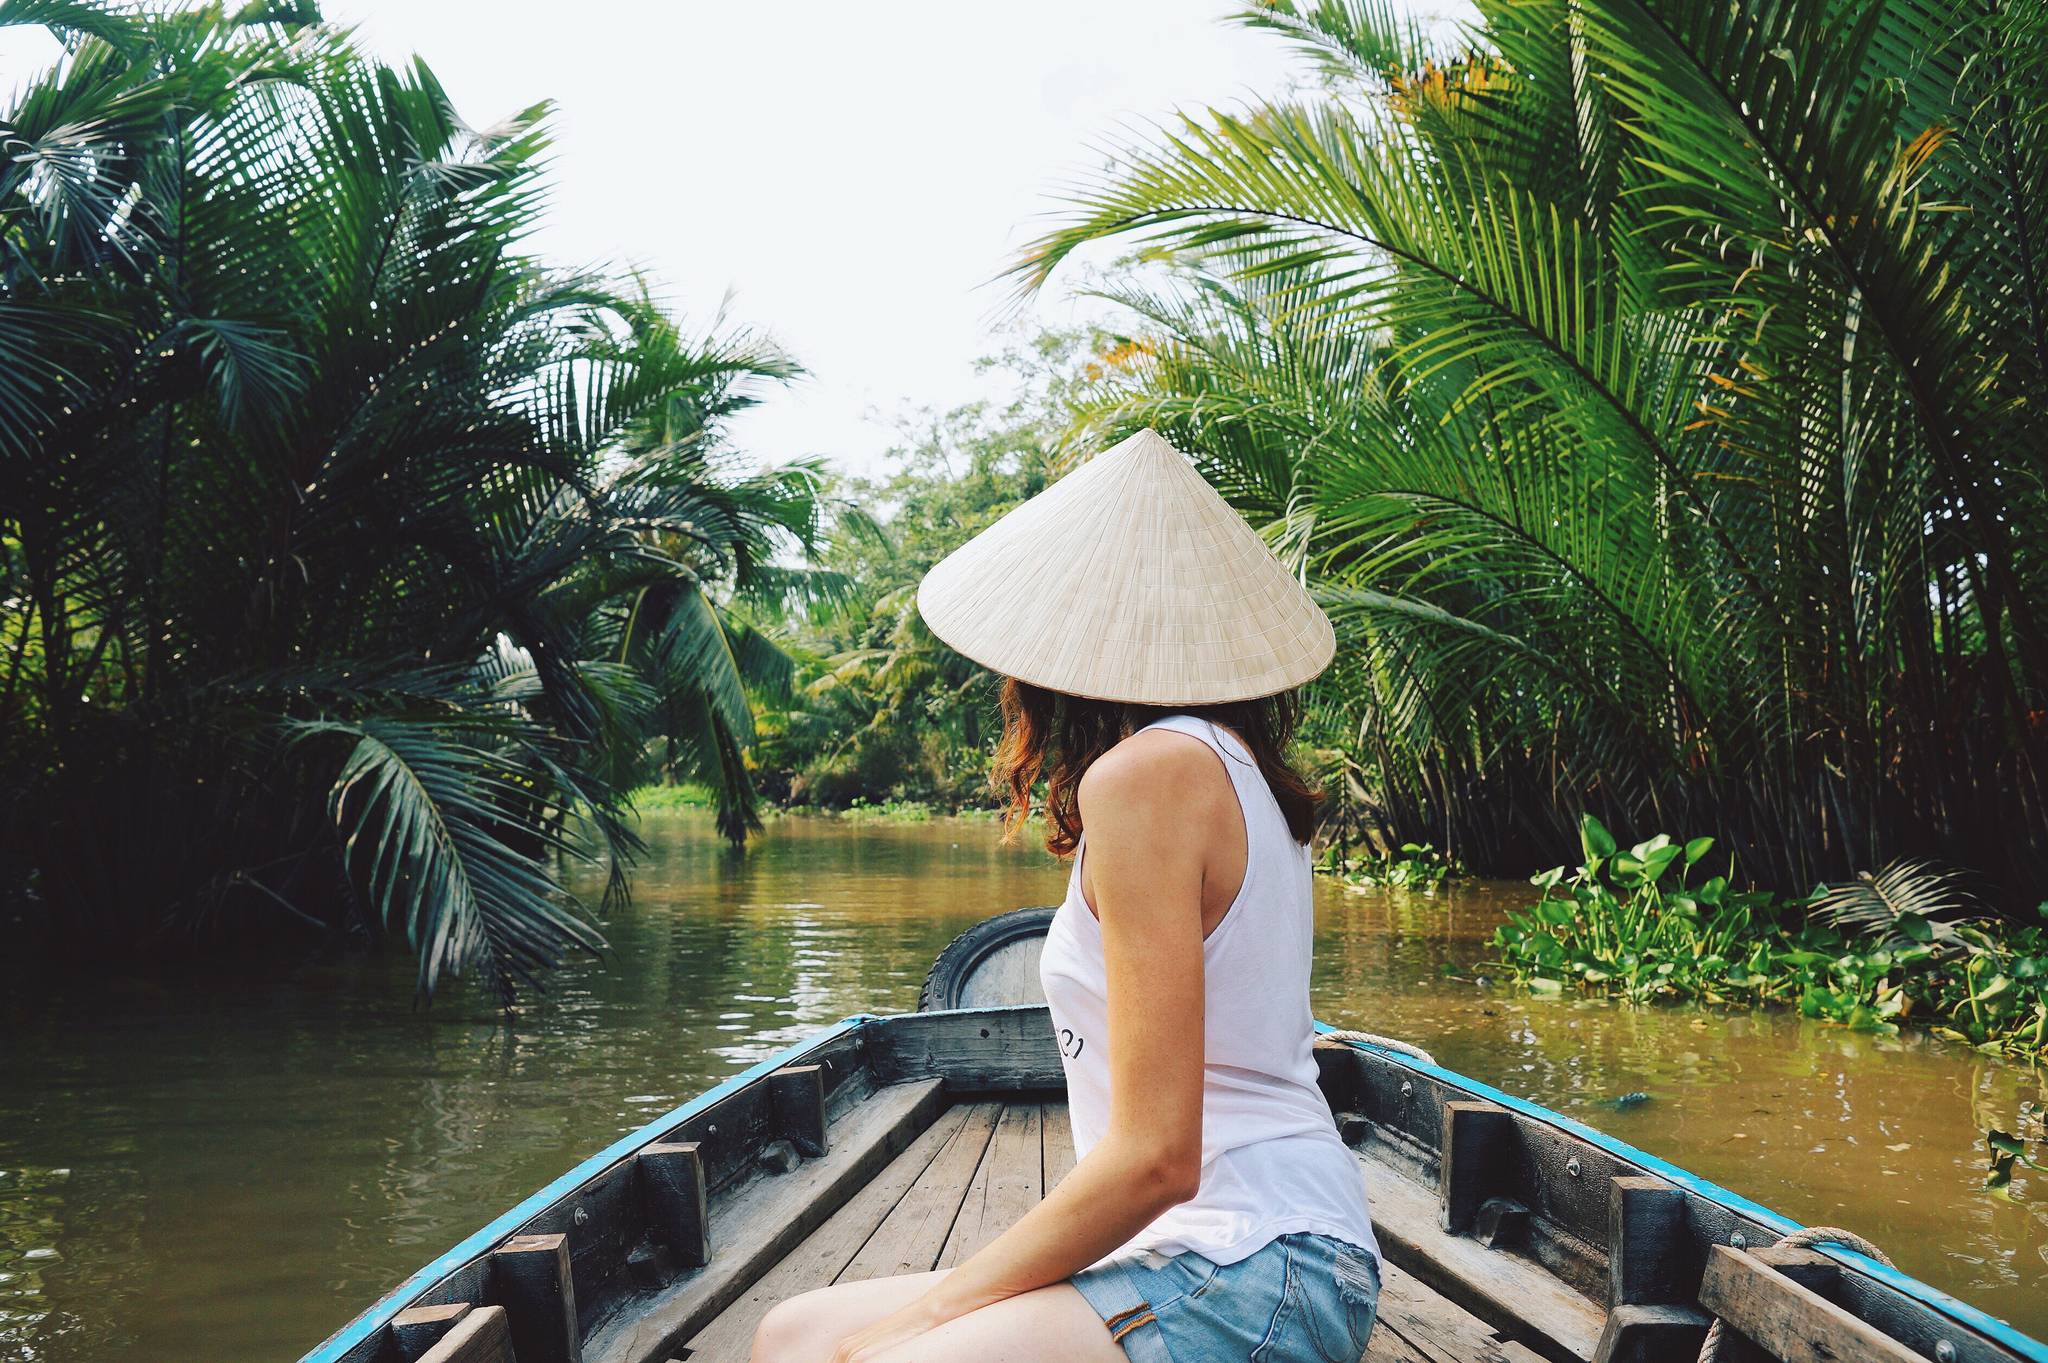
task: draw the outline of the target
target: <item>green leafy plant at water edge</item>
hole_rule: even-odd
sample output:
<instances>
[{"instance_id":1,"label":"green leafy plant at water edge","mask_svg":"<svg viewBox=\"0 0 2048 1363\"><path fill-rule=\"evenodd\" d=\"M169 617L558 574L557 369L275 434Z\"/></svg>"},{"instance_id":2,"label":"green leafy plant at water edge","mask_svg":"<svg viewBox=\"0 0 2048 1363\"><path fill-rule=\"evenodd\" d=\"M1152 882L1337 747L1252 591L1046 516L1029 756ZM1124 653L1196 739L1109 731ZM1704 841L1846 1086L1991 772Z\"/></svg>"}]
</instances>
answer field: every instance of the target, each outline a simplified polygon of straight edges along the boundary
<instances>
[{"instance_id":1,"label":"green leafy plant at water edge","mask_svg":"<svg viewBox=\"0 0 2048 1363\"><path fill-rule=\"evenodd\" d=\"M1933 918L1909 908L1873 919L1840 912L1841 892L1827 889L1808 899L1786 899L1764 891L1735 891L1722 875L1693 879L1715 840L1697 837L1682 844L1662 835L1623 849L1597 818L1581 820L1582 863L1576 869L1557 867L1531 878L1542 894L1530 909L1511 914L1492 939L1504 971L1536 993L1557 993L1576 987L1641 1003L1660 999L1797 1007L1802 1014L1866 1031L1889 1033L1911 1020L1942 1036L1991 1051L2036 1055L2048 1049L2048 930L1983 918ZM1899 890L1905 874L1896 867L1869 879ZM1936 901L1924 895L1909 902L1931 909Z\"/></svg>"},{"instance_id":2,"label":"green leafy plant at water edge","mask_svg":"<svg viewBox=\"0 0 2048 1363\"><path fill-rule=\"evenodd\" d=\"M1543 895L1529 910L1510 914L1493 939L1509 969L1535 992L1561 993L1569 982L1643 1001L1662 995L1713 996L1710 979L1728 993L1761 994L1765 982L1759 934L1775 930L1777 905L1770 894L1733 892L1719 875L1692 885L1690 872L1713 848L1712 838L1696 838L1680 845L1664 834L1622 851L1600 821L1586 815L1580 827L1585 860L1569 877L1561 866L1531 878Z\"/></svg>"},{"instance_id":3,"label":"green leafy plant at water edge","mask_svg":"<svg viewBox=\"0 0 2048 1363\"><path fill-rule=\"evenodd\" d=\"M1463 867L1452 858L1429 843L1406 842L1394 851L1369 853L1356 866L1331 868L1345 881L1356 886L1417 889L1431 893L1446 880L1464 874Z\"/></svg>"},{"instance_id":4,"label":"green leafy plant at water edge","mask_svg":"<svg viewBox=\"0 0 2048 1363\"><path fill-rule=\"evenodd\" d=\"M872 803L857 797L840 815L845 818L861 821L900 823L918 823L929 822L937 811L928 803L922 801L891 799Z\"/></svg>"}]
</instances>

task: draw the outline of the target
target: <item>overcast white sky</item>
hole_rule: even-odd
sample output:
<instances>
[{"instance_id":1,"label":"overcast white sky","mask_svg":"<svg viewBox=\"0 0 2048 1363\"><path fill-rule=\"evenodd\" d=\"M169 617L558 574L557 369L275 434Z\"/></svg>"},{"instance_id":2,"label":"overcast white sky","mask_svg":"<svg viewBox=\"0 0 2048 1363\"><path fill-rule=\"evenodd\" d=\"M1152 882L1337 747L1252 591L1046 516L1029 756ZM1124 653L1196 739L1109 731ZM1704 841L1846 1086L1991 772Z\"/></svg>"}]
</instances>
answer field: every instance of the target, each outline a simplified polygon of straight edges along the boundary
<instances>
[{"instance_id":1,"label":"overcast white sky","mask_svg":"<svg viewBox=\"0 0 2048 1363\"><path fill-rule=\"evenodd\" d=\"M1282 90L1296 66L1276 38L1217 22L1239 6L1229 0L1045 0L1029 7L962 0L774 1L581 0L568 6L519 0L324 0L328 18L356 25L370 50L389 61L424 55L469 121L483 126L543 98L557 102L552 209L541 247L555 261L644 267L673 304L706 318L731 289L734 317L767 328L812 371L812 378L747 417L738 434L745 447L772 463L801 453L824 453L850 468L871 469L892 438L891 416L916 406L949 407L982 392L971 362L987 350L1005 286L986 287L1053 202L1055 182L1095 162L1089 150L1127 121ZM0 88L11 89L47 55L44 43L0 34ZM1048 298L1035 311L1046 323L1072 321L1071 306Z\"/></svg>"}]
</instances>

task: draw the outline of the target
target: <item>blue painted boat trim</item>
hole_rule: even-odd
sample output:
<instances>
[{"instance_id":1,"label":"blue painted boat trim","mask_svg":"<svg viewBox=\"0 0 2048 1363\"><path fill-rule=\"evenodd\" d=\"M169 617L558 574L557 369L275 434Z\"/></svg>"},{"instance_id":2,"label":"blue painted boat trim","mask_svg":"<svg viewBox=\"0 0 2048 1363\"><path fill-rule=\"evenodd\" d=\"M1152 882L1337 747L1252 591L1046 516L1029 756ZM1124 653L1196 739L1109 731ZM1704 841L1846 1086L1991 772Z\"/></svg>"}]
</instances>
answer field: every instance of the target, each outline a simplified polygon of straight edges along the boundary
<instances>
[{"instance_id":1,"label":"blue painted boat trim","mask_svg":"<svg viewBox=\"0 0 2048 1363\"><path fill-rule=\"evenodd\" d=\"M299 1363L336 1363L350 1350L384 1326L425 1291L472 1260L490 1251L524 1224L614 1164L696 1114L825 1043L878 1020L874 1015L856 1014L817 1032L747 1069L603 1148L424 1266L301 1359Z\"/></svg>"},{"instance_id":2,"label":"blue painted boat trim","mask_svg":"<svg viewBox=\"0 0 2048 1363\"><path fill-rule=\"evenodd\" d=\"M1546 1107L1512 1095L1444 1067L1364 1042L1348 1042L1393 1062L1567 1132L1644 1169L1708 1201L1773 1227L1782 1234L1802 1228L1798 1222L1699 1176ZM2048 1363L2048 1344L2023 1334L2004 1321L1900 1271L1839 1245L1822 1245L1820 1251L2031 1360ZM1319 1033L1338 1030L1318 1020L1314 1025Z\"/></svg>"}]
</instances>

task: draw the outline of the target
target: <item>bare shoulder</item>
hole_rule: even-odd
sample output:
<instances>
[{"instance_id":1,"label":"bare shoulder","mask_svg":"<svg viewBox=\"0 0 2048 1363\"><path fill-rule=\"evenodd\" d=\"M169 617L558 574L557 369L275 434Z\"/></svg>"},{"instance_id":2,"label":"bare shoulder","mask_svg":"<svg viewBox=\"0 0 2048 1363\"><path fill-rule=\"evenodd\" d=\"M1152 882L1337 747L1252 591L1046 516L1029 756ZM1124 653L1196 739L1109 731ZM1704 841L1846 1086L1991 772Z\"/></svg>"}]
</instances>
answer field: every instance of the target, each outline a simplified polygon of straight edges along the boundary
<instances>
[{"instance_id":1,"label":"bare shoulder","mask_svg":"<svg viewBox=\"0 0 2048 1363\"><path fill-rule=\"evenodd\" d=\"M1213 750L1201 740L1172 730L1149 728L1124 739L1088 767L1077 788L1085 816L1090 806L1128 810L1168 806L1185 811L1190 801L1226 792L1229 780Z\"/></svg>"}]
</instances>

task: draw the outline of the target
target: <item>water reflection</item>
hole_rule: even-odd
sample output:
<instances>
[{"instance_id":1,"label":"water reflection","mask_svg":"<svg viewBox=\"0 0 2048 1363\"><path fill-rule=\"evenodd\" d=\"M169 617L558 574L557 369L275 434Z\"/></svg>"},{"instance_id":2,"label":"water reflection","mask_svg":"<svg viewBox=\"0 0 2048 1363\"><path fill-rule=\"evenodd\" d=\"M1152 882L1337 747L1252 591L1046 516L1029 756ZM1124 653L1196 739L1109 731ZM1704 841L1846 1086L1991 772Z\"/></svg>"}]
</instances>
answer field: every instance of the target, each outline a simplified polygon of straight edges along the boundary
<instances>
[{"instance_id":1,"label":"water reflection","mask_svg":"<svg viewBox=\"0 0 2048 1363\"><path fill-rule=\"evenodd\" d=\"M795 819L776 822L742 859L727 854L703 821L673 815L654 823L633 906L612 916L610 958L568 970L545 998L508 1023L482 1002L455 997L414 1012L405 962L342 961L308 967L252 991L233 979L14 989L0 1003L0 1357L68 1362L133 1357L233 1363L293 1357L392 1282L582 1156L740 1067L849 1012L910 1008L931 958L956 931L993 911L1057 898L1065 869L1037 851L998 848L989 824L860 825ZM1449 1065L1558 1108L1803 1219L1845 1223L1889 1247L1904 1267L2040 1334L2048 1332L2048 1240L2039 1211L1982 1194L1978 1123L2006 1119L2039 1082L2016 1069L1918 1039L1876 1040L1778 1015L1751 1017L1518 998L1480 984L1485 937L1523 887L1459 887L1433 897L1358 896L1323 887L1316 1004L1323 1018L1413 1037Z\"/></svg>"}]
</instances>

